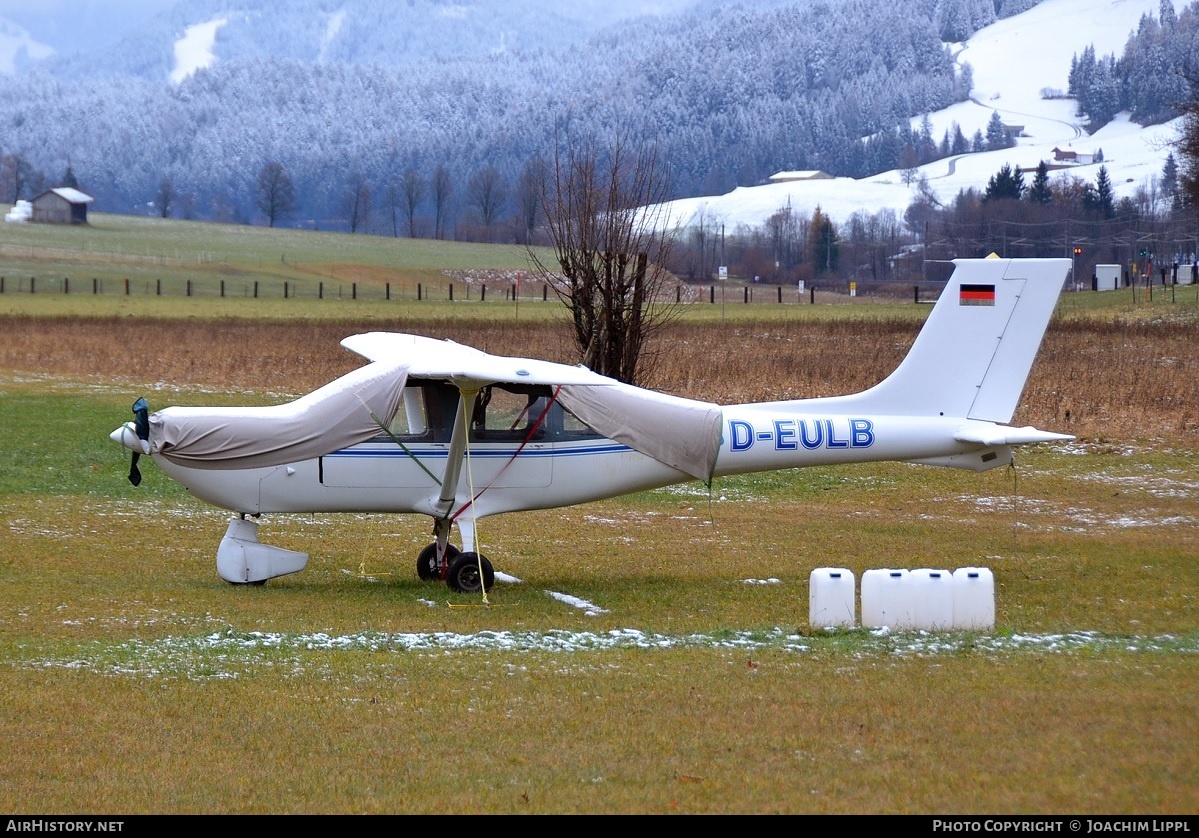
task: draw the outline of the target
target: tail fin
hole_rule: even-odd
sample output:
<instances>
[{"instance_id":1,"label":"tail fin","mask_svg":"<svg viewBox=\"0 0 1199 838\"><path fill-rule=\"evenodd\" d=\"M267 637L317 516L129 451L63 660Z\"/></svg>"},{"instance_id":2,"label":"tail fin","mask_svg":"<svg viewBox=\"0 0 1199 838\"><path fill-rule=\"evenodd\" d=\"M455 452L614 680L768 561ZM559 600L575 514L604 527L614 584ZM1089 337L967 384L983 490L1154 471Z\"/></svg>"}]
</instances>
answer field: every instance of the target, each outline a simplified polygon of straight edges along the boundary
<instances>
[{"instance_id":1,"label":"tail fin","mask_svg":"<svg viewBox=\"0 0 1199 838\"><path fill-rule=\"evenodd\" d=\"M876 413L893 415L950 416L1004 423L1011 420L1070 267L1069 259L986 259L954 259L954 272L904 360L891 375L876 386L854 395L827 400Z\"/></svg>"}]
</instances>

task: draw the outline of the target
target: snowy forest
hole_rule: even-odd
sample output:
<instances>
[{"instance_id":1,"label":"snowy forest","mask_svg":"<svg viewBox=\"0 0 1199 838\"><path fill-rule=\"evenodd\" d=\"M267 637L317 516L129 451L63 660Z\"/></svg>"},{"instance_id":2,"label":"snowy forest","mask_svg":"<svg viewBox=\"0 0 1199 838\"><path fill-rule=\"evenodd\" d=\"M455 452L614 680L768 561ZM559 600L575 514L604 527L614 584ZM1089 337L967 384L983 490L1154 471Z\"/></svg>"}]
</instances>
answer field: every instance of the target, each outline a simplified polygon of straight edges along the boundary
<instances>
[{"instance_id":1,"label":"snowy forest","mask_svg":"<svg viewBox=\"0 0 1199 838\"><path fill-rule=\"evenodd\" d=\"M523 170L559 142L612 137L655 143L671 163L673 195L718 194L786 169L822 169L834 174L860 176L897 167L911 134L910 119L964 99L970 87L970 68L955 65L947 40L959 40L998 18L1028 9L1036 0L919 0L765 3L743 7L704 3L684 13L619 22L573 45L517 44L486 54L440 56L429 47L429 26L411 44L397 43L388 58L387 27L371 30L396 5L374 0L341 5L366 15L343 23L360 34L354 53L318 47L329 3L263 4L229 24L216 43L217 62L175 84L168 81L169 49L146 50L127 43L90 72L81 57L0 79L0 148L9 161L0 177L0 201L26 197L71 175L102 210L262 223L256 200L257 181L267 164L279 164L294 188L294 204L283 224L399 232L395 211L403 181L441 184L445 217L434 219L426 188L419 235L435 235L470 215L472 186L481 179L501 186L514 204ZM358 219L355 201L368 192L373 214Z\"/></svg>"},{"instance_id":2,"label":"snowy forest","mask_svg":"<svg viewBox=\"0 0 1199 838\"><path fill-rule=\"evenodd\" d=\"M436 26L411 24L403 37L386 21L398 6L382 0L306 1L282 5L250 1L216 41L216 64L170 83L170 18L155 23L163 48L141 50L128 41L106 55L72 58L0 79L0 200L13 201L70 180L96 198L96 209L265 224L258 197L264 172L285 176L292 193L269 222L399 235L493 237L497 217L518 214L524 173L558 144L620 136L634 143L654 143L669 160L673 197L722 193L790 168L860 177L1006 141L989 135L935 137L910 120L964 99L971 87L970 66L954 64L951 45L999 18L1027 10L1038 0L801 0L741 6L704 3L682 13L625 20L561 47L514 34L504 50L470 49L495 39L493 30L441 53L429 44ZM1096 126L1132 101L1137 120L1162 121L1176 115L1177 75L1160 69L1185 65L1199 34L1199 3L1176 14L1167 0L1161 20L1146 18L1121 58L1085 53L1072 61L1071 90ZM339 27L355 36L327 42L332 7L350 11ZM427 12L434 0L415 0L408 9ZM212 0L200 0L193 8L222 8Z\"/></svg>"}]
</instances>

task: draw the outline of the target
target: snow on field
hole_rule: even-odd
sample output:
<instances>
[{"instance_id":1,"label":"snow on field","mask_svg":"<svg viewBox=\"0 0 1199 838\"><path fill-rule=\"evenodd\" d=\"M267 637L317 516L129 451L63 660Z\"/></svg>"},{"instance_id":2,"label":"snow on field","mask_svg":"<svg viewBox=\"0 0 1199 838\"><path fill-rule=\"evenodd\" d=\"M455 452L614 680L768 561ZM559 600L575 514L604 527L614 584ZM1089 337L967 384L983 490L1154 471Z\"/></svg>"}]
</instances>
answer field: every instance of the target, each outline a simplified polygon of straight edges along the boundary
<instances>
[{"instance_id":1,"label":"snow on field","mask_svg":"<svg viewBox=\"0 0 1199 838\"><path fill-rule=\"evenodd\" d=\"M1127 196L1161 172L1170 142L1177 136L1178 122L1141 128L1122 115L1093 135L1087 134L1073 99L1042 98L1043 88L1066 92L1071 58L1093 44L1097 55L1120 54L1144 14L1158 15L1160 0L1045 0L1029 11L986 27L955 49L958 62L972 65L974 84L970 100L929 115L936 141L956 121L968 138L985 127L995 110L1006 124L1025 126L1015 148L942 159L919 168L941 200L950 200L964 188L981 189L1004 164L1033 168L1041 159L1052 161L1054 147L1090 154L1103 152L1103 162L1073 167L1070 173L1093 183L1101 165L1107 166L1117 197ZM916 190L915 184L905 184L901 171L890 171L859 180L847 178L789 182L739 188L723 196L691 198L673 202L670 210L679 223L688 224L701 212L708 222L759 227L774 211L789 204L796 211L810 214L817 206L839 224L858 209L873 213L889 207L902 217Z\"/></svg>"}]
</instances>

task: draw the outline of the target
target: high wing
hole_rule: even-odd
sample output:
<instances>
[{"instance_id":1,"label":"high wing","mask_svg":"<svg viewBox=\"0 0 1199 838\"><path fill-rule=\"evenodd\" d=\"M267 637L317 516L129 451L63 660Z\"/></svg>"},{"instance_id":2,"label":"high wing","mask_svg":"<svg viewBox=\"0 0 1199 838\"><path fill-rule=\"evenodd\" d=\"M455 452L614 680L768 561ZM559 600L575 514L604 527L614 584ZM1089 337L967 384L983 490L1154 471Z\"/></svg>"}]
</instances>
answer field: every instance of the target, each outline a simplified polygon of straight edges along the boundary
<instances>
[{"instance_id":1,"label":"high wing","mask_svg":"<svg viewBox=\"0 0 1199 838\"><path fill-rule=\"evenodd\" d=\"M446 380L466 390L497 383L559 385L612 385L618 383L581 366L574 366L541 360L495 355L448 340L440 340L417 335L385 332L371 332L349 336L341 341L342 346L373 361L383 360L405 365L411 377Z\"/></svg>"}]
</instances>

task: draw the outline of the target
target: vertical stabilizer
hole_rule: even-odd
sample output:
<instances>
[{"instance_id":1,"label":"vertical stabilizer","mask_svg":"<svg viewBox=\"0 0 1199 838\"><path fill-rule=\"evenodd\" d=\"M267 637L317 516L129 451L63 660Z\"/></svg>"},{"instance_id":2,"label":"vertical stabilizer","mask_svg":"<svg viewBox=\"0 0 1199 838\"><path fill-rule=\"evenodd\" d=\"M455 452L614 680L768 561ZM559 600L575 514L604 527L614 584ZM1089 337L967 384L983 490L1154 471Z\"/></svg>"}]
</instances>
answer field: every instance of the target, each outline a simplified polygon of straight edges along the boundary
<instances>
[{"instance_id":1,"label":"vertical stabilizer","mask_svg":"<svg viewBox=\"0 0 1199 838\"><path fill-rule=\"evenodd\" d=\"M848 407L885 415L950 416L1004 423L1010 422L1071 265L1069 259L987 259L954 259L955 270L906 357L891 375L874 387L855 395L813 400L809 405L840 409Z\"/></svg>"}]
</instances>

